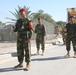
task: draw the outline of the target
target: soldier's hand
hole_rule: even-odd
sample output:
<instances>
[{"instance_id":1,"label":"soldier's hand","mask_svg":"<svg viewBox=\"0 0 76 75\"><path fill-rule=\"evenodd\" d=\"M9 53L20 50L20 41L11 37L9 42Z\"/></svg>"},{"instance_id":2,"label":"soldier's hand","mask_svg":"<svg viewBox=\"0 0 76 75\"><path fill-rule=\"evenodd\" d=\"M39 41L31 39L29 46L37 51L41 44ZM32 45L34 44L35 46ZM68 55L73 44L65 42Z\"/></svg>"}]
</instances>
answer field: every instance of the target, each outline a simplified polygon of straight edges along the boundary
<instances>
[{"instance_id":1,"label":"soldier's hand","mask_svg":"<svg viewBox=\"0 0 76 75\"><path fill-rule=\"evenodd\" d=\"M14 30L16 29L16 26L12 26L11 29Z\"/></svg>"}]
</instances>

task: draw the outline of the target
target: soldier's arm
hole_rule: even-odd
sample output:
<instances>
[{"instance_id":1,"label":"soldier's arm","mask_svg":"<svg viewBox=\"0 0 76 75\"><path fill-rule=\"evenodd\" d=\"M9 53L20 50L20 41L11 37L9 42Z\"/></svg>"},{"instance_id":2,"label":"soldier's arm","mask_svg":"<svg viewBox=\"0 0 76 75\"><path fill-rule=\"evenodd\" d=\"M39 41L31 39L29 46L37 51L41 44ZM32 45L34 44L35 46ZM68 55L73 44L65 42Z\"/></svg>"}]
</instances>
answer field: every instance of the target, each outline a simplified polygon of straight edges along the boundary
<instances>
[{"instance_id":1,"label":"soldier's arm","mask_svg":"<svg viewBox=\"0 0 76 75\"><path fill-rule=\"evenodd\" d=\"M32 21L28 18L27 17L28 23L28 30L33 30L33 25Z\"/></svg>"},{"instance_id":2,"label":"soldier's arm","mask_svg":"<svg viewBox=\"0 0 76 75\"><path fill-rule=\"evenodd\" d=\"M30 40L32 36L32 30L29 30L28 33L29 36L28 37Z\"/></svg>"},{"instance_id":3,"label":"soldier's arm","mask_svg":"<svg viewBox=\"0 0 76 75\"><path fill-rule=\"evenodd\" d=\"M33 29L33 25L31 21L29 21L29 29Z\"/></svg>"},{"instance_id":4,"label":"soldier's arm","mask_svg":"<svg viewBox=\"0 0 76 75\"><path fill-rule=\"evenodd\" d=\"M43 24L43 35L45 36L46 35L45 26Z\"/></svg>"},{"instance_id":5,"label":"soldier's arm","mask_svg":"<svg viewBox=\"0 0 76 75\"><path fill-rule=\"evenodd\" d=\"M65 33L68 33L68 22L65 27Z\"/></svg>"},{"instance_id":6,"label":"soldier's arm","mask_svg":"<svg viewBox=\"0 0 76 75\"><path fill-rule=\"evenodd\" d=\"M64 28L64 32L65 34L63 35L67 36L68 30L68 22Z\"/></svg>"},{"instance_id":7,"label":"soldier's arm","mask_svg":"<svg viewBox=\"0 0 76 75\"><path fill-rule=\"evenodd\" d=\"M37 33L37 26L36 24L34 32Z\"/></svg>"},{"instance_id":8,"label":"soldier's arm","mask_svg":"<svg viewBox=\"0 0 76 75\"><path fill-rule=\"evenodd\" d=\"M32 21L29 21L29 27L28 25L29 29L28 33L29 31L29 38L30 40L32 36L33 26Z\"/></svg>"}]
</instances>

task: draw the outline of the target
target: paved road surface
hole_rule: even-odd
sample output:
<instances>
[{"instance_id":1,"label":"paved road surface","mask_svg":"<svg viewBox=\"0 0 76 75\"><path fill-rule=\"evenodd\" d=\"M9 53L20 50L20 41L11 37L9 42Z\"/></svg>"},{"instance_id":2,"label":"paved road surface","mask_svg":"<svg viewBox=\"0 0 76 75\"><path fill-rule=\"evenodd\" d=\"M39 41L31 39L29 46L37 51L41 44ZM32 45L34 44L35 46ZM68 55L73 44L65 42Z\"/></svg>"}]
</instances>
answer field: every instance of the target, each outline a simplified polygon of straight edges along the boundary
<instances>
[{"instance_id":1,"label":"paved road surface","mask_svg":"<svg viewBox=\"0 0 76 75\"><path fill-rule=\"evenodd\" d=\"M73 50L71 50L70 54L71 54L70 58L65 58L64 56L66 53L65 46L64 46L60 44L56 45L55 46L51 48L50 45L48 49L47 48L43 57L40 53L40 55L36 55L35 53L32 53L31 60L31 65L30 63L31 66L30 71L24 71L24 69L26 66L25 61L24 63L24 67L19 69L18 67L18 69L14 69L13 66L15 66L18 62L17 63L17 58L16 57L9 59L6 61L2 63L0 63L0 75L76 75L76 58L73 58Z\"/></svg>"}]
</instances>

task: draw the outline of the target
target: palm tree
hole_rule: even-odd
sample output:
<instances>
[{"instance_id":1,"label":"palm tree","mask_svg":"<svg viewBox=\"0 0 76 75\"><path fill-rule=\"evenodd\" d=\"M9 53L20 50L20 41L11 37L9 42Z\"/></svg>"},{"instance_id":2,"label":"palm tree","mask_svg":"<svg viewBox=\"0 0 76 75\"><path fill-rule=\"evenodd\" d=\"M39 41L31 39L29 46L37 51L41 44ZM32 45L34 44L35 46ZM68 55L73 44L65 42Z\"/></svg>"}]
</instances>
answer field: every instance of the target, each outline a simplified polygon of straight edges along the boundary
<instances>
[{"instance_id":1,"label":"palm tree","mask_svg":"<svg viewBox=\"0 0 76 75\"><path fill-rule=\"evenodd\" d=\"M14 19L7 17L5 18L11 20L11 22L7 22L5 23L10 23L10 24L14 23L20 18L19 13L19 11L21 8L20 6L18 6L18 10L16 9L15 8L15 12L8 11L16 18ZM27 12L26 17L31 17L32 14L30 14L31 12L29 9L31 8L24 6L23 8L26 8L27 10L26 14Z\"/></svg>"}]
</instances>

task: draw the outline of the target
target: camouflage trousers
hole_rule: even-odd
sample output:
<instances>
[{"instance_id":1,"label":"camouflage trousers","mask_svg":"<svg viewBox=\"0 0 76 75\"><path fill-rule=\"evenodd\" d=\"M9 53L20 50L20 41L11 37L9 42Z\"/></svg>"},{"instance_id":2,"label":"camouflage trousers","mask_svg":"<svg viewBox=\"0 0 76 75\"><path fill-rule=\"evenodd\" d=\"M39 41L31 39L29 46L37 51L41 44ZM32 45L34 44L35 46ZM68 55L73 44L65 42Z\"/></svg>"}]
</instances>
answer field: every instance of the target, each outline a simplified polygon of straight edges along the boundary
<instances>
[{"instance_id":1,"label":"camouflage trousers","mask_svg":"<svg viewBox=\"0 0 76 75\"><path fill-rule=\"evenodd\" d=\"M66 50L69 51L70 51L70 45L72 41L72 43L74 52L75 50L76 52L76 41L74 37L68 36L66 38Z\"/></svg>"},{"instance_id":2,"label":"camouflage trousers","mask_svg":"<svg viewBox=\"0 0 76 75\"><path fill-rule=\"evenodd\" d=\"M27 35L19 34L17 36L17 52L18 60L19 62L23 62L24 56L25 58L25 62L29 63L30 61L30 54L29 43L27 37Z\"/></svg>"},{"instance_id":3,"label":"camouflage trousers","mask_svg":"<svg viewBox=\"0 0 76 75\"><path fill-rule=\"evenodd\" d=\"M40 35L37 35L36 38L36 45L38 52L40 48L40 44L41 44L41 48L44 52L45 46L44 36Z\"/></svg>"}]
</instances>

